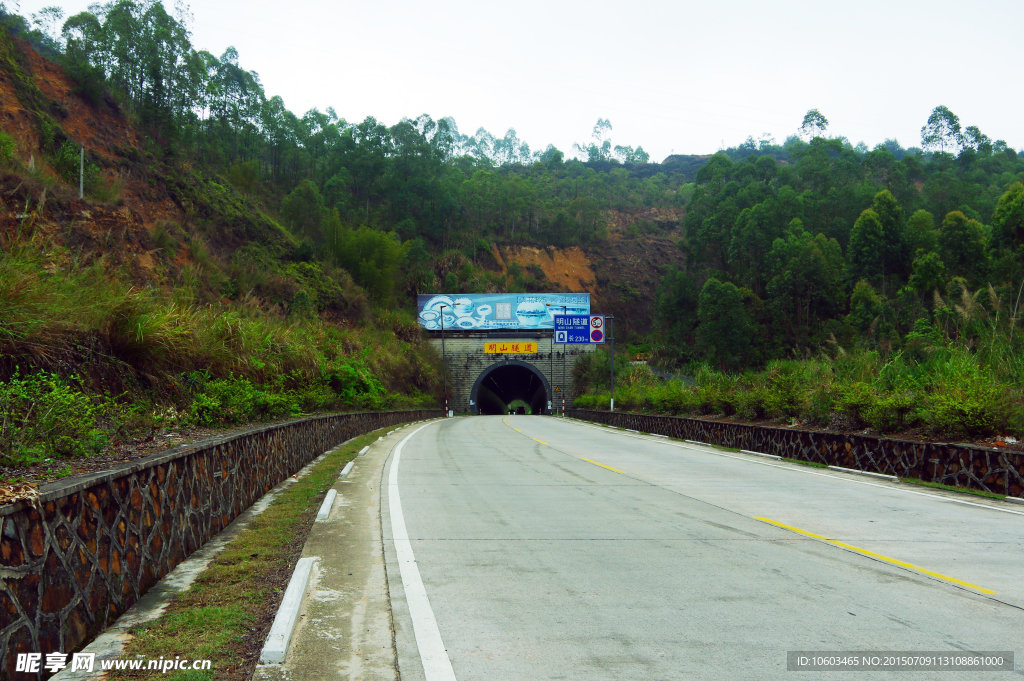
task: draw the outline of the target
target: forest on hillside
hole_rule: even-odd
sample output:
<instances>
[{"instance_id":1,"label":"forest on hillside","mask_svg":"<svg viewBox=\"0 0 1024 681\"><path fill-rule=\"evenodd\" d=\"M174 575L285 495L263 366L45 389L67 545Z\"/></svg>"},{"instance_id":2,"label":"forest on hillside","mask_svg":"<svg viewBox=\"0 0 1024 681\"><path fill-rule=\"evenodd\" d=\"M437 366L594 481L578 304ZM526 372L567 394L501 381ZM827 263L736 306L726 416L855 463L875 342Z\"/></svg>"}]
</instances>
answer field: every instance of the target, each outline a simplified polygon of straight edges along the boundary
<instances>
[{"instance_id":1,"label":"forest on hillside","mask_svg":"<svg viewBox=\"0 0 1024 681\"><path fill-rule=\"evenodd\" d=\"M714 278L726 300L742 300L755 331L713 360L725 367L753 364L851 334L837 323L851 314L868 322L851 324L861 334L878 318L873 336L890 340L907 331L921 309L930 309L939 294L993 285L1004 301L1021 274L1018 196L1013 184L1024 179L1024 160L1002 140L993 140L939 106L922 130L922 148L905 148L892 139L872 149L827 134L828 121L816 110L782 145L763 137L703 158L677 156L652 164L642 148L612 145L610 121L599 119L589 140L563 152L551 146L534 153L511 129L501 138L481 129L472 135L461 134L454 120L423 115L386 126L372 118L350 123L331 109L294 114L279 97L267 96L257 73L245 70L233 48L217 57L192 45L187 22L175 18L156 0L118 0L67 18L54 7L29 20L7 14L6 23L66 69L89 98L113 97L149 134L151 143L162 157L198 162L220 171L238 191L263 199L283 223L306 240L306 251L341 263L380 303L403 304L414 293L436 290L483 291L526 282L491 276L484 269L494 242L565 246L597 244L607 237L607 213L666 207L685 209L680 246L690 259L686 271L664 273L660 326L663 335L697 348L700 291ZM682 362L700 351L684 349L665 358Z\"/></svg>"},{"instance_id":2,"label":"forest on hillside","mask_svg":"<svg viewBox=\"0 0 1024 681\"><path fill-rule=\"evenodd\" d=\"M675 155L655 164L641 147L613 145L611 122L600 118L587 139L566 150L533 150L511 129L500 137L483 130L463 135L452 118L422 115L387 126L375 119L349 122L331 108L293 114L279 97L268 96L256 73L246 70L234 48L218 57L191 44L187 17L171 15L157 0L116 0L67 18L54 7L28 19L4 11L3 24L69 73L84 97L120 107L145 134L147 155L169 165L202 167L271 215L297 240L290 259L344 269L379 308L410 308L415 293L541 290L548 286L535 272L499 268L491 256L495 245L523 244L607 248L609 215L631 218L630 238L655 229L672 236L685 256L685 266L660 272L655 319L623 334L633 353L645 352L661 370L687 376L730 375L782 366L773 362L854 356L864 360L849 377L881 400L897 389L875 380L899 364L918 386L898 388L907 397L935 390L936 362L969 357L971 380L999 384L987 399L998 407L1020 402L1010 389L1023 379L1019 319L1024 277L1024 155L937 105L923 125L918 147L888 140L872 148L829 133L827 118L813 109L782 143L763 136L710 155ZM50 134L47 152L58 167L76 148L71 140ZM671 209L683 217L667 230L641 218L650 209ZM806 390L787 407L752 409L755 415L796 415L809 398ZM709 397L700 413L743 412ZM239 301L247 292L226 276L222 296ZM1007 411L978 431L1009 427ZM683 414L693 411L684 398L677 407L649 407ZM597 405L600 386L582 377ZM915 420L901 411L898 426Z\"/></svg>"}]
</instances>

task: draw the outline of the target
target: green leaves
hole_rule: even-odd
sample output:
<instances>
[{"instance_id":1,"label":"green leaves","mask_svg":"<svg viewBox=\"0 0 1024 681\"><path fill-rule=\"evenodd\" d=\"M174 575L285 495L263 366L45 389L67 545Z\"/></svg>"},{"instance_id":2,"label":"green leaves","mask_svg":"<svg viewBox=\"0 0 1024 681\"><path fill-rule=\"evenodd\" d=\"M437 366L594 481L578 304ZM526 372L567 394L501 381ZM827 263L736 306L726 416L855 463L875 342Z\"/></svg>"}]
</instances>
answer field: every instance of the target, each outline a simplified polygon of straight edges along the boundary
<instances>
[{"instance_id":1,"label":"green leaves","mask_svg":"<svg viewBox=\"0 0 1024 681\"><path fill-rule=\"evenodd\" d=\"M921 128L921 138L922 146L926 149L933 149L937 148L943 153L948 148L955 151L961 144L961 130L959 118L946 107L941 105L935 108L930 115L925 126Z\"/></svg>"},{"instance_id":2,"label":"green leaves","mask_svg":"<svg viewBox=\"0 0 1024 681\"><path fill-rule=\"evenodd\" d=\"M884 231L878 215L873 209L866 209L861 214L851 230L847 258L847 276L850 281L869 280L880 279L883 271L884 243Z\"/></svg>"},{"instance_id":3,"label":"green leaves","mask_svg":"<svg viewBox=\"0 0 1024 681\"><path fill-rule=\"evenodd\" d=\"M698 305L698 317L700 324L697 335L698 345L710 362L724 369L738 369L752 360L751 338L753 329L747 312L744 306L743 294L733 283L710 278L704 285L699 296Z\"/></svg>"},{"instance_id":4,"label":"green leaves","mask_svg":"<svg viewBox=\"0 0 1024 681\"><path fill-rule=\"evenodd\" d=\"M53 374L42 372L22 377L18 368L8 382L0 382L0 462L16 465L25 465L41 461L45 458L83 456L98 453L107 442L107 435L99 427L99 421L111 411L112 403L107 399L86 396L70 384L75 378L66 381Z\"/></svg>"},{"instance_id":5,"label":"green leaves","mask_svg":"<svg viewBox=\"0 0 1024 681\"><path fill-rule=\"evenodd\" d=\"M959 211L953 211L946 216L938 233L939 254L952 275L964 277L976 284L980 284L982 277L987 273L988 257L986 249L986 239L983 226L975 220L968 219L966 215Z\"/></svg>"}]
</instances>

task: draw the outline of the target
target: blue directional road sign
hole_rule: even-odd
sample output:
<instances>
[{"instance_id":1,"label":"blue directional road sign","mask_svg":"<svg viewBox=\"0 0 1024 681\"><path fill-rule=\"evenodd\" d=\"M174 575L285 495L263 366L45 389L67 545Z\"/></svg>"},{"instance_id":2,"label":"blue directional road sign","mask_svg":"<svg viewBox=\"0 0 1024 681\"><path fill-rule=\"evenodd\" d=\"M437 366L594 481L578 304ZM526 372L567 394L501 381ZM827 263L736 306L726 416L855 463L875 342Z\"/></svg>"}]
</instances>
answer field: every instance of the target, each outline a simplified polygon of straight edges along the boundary
<instances>
[{"instance_id":1,"label":"blue directional road sign","mask_svg":"<svg viewBox=\"0 0 1024 681\"><path fill-rule=\"evenodd\" d=\"M568 344L603 344L605 340L605 317L601 315L555 315L554 320L554 342Z\"/></svg>"}]
</instances>

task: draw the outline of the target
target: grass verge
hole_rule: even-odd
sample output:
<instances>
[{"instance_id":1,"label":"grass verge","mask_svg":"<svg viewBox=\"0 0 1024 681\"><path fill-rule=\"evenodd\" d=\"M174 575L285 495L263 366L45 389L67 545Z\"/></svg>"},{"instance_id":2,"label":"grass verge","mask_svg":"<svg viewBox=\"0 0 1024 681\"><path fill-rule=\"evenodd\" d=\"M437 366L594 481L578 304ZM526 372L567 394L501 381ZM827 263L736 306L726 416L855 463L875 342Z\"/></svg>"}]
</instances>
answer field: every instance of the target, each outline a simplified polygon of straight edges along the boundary
<instances>
[{"instance_id":1,"label":"grass verge","mask_svg":"<svg viewBox=\"0 0 1024 681\"><path fill-rule=\"evenodd\" d=\"M899 481L926 487L968 494L1001 500L1005 500L1005 495L998 494L982 490L948 485L940 483L925 481L915 478L904 478L900 477Z\"/></svg>"},{"instance_id":2,"label":"grass verge","mask_svg":"<svg viewBox=\"0 0 1024 681\"><path fill-rule=\"evenodd\" d=\"M134 637L125 647L121 659L143 656L149 659L181 657L212 660L212 669L205 671L181 671L166 675L156 671L114 672L112 678L149 678L157 676L176 681L205 681L209 679L245 680L251 676L261 649L318 509L328 489L332 487L345 463L353 459L362 447L375 441L385 428L358 437L329 454L308 474L285 491L223 550L197 578L189 589L177 595L160 618L130 631Z\"/></svg>"},{"instance_id":3,"label":"grass verge","mask_svg":"<svg viewBox=\"0 0 1024 681\"><path fill-rule=\"evenodd\" d=\"M791 458L785 457L781 457L781 460L792 463L807 466L822 468L829 468L826 464L810 461Z\"/></svg>"}]
</instances>

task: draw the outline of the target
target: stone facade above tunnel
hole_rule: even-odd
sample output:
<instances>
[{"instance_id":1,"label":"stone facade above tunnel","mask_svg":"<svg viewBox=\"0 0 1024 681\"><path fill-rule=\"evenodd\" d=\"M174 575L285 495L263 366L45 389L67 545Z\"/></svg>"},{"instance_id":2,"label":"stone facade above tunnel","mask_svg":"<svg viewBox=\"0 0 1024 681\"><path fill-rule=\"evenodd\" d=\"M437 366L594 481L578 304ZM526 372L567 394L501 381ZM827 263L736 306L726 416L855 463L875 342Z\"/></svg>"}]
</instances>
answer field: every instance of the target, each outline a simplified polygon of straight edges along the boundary
<instances>
[{"instance_id":1,"label":"stone facade above tunnel","mask_svg":"<svg viewBox=\"0 0 1024 681\"><path fill-rule=\"evenodd\" d=\"M529 364L542 374L552 388L565 385L565 405L567 409L572 407L572 396L575 392L571 383L573 366L580 358L596 349L594 345L566 345L554 344L551 331L536 333L490 335L486 333L445 332L444 344L449 378L449 407L456 413L475 413L475 406L470 403L473 388L481 374L494 365L510 360L516 360ZM537 353L485 354L485 343L496 341L511 343L537 342ZM432 333L429 343L441 355L442 349L440 333ZM561 392L556 392L553 407L556 412L561 410ZM563 373L563 347L565 349Z\"/></svg>"}]
</instances>

